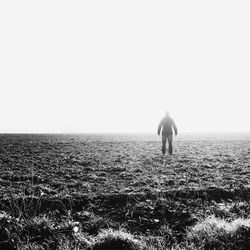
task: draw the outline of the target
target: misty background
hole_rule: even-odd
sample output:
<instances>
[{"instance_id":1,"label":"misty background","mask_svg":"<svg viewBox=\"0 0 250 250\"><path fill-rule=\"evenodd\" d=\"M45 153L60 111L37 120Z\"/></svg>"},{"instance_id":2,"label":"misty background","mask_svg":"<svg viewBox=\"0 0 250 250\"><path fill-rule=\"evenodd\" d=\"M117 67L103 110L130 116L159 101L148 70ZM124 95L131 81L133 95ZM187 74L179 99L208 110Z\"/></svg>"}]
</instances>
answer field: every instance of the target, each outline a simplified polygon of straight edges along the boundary
<instances>
[{"instance_id":1,"label":"misty background","mask_svg":"<svg viewBox=\"0 0 250 250\"><path fill-rule=\"evenodd\" d=\"M192 132L249 132L250 124L249 111L250 45L250 3L246 1L125 1L41 1L0 1L0 60L1 112L0 133L77 133L128 132L156 133L157 126L166 109L170 111L181 133Z\"/></svg>"}]
</instances>

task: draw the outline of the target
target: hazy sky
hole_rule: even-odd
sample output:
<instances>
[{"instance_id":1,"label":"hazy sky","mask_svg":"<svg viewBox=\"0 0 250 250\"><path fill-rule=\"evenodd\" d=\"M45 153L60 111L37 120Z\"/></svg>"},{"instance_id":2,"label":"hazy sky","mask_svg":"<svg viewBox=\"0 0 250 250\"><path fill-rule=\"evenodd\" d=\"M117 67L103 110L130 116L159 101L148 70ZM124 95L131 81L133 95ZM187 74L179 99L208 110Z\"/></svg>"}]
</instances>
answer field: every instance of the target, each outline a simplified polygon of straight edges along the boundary
<instances>
[{"instance_id":1,"label":"hazy sky","mask_svg":"<svg viewBox=\"0 0 250 250\"><path fill-rule=\"evenodd\" d=\"M250 1L199 1L127 1L44 1L33 1L0 1L0 78L1 104L0 132L156 132L157 126L166 109L170 110L180 132L205 131L209 132L232 131L245 132L250 130L250 118L249 114L250 102Z\"/></svg>"}]
</instances>

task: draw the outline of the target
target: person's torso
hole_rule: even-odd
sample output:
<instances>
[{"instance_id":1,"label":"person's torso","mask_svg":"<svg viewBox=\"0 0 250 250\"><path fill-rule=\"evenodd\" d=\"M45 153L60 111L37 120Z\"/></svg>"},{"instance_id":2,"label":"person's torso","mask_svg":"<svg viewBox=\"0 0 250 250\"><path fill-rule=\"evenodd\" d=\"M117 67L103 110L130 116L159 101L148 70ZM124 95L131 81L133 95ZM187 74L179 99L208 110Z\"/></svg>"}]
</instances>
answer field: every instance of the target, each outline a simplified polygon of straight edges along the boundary
<instances>
[{"instance_id":1,"label":"person's torso","mask_svg":"<svg viewBox=\"0 0 250 250\"><path fill-rule=\"evenodd\" d=\"M172 129L173 123L172 119L169 117L165 118L163 118L162 123L163 128L162 129L162 135L172 135L173 133Z\"/></svg>"}]
</instances>

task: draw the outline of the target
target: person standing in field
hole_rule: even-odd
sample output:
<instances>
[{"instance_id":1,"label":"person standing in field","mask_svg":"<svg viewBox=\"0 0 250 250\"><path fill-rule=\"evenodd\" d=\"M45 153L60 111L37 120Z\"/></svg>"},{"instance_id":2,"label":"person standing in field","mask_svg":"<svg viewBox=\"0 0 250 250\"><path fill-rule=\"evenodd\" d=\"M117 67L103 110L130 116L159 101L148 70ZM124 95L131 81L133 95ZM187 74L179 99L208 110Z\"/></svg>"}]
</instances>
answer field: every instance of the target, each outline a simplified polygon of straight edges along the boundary
<instances>
[{"instance_id":1,"label":"person standing in field","mask_svg":"<svg viewBox=\"0 0 250 250\"><path fill-rule=\"evenodd\" d=\"M177 134L177 127L174 121L170 116L168 110L165 114L165 115L161 120L158 127L158 135L162 134L162 154L165 155L166 151L166 143L168 140L168 148L169 154L171 154L172 156L173 150L172 142L173 140L173 129L175 133L176 136Z\"/></svg>"}]
</instances>

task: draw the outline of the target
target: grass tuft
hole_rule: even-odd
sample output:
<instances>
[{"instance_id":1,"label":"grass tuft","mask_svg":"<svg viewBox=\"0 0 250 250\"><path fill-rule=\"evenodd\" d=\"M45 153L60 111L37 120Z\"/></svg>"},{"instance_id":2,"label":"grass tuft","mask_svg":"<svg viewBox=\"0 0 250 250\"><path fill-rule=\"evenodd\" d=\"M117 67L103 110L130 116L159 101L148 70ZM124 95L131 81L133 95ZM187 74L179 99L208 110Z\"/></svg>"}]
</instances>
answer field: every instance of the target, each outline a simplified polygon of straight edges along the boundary
<instances>
[{"instance_id":1,"label":"grass tuft","mask_svg":"<svg viewBox=\"0 0 250 250\"><path fill-rule=\"evenodd\" d=\"M118 250L116 249L123 250L141 250L146 249L145 243L141 240L135 239L133 235L126 232L122 230L117 230L107 229L109 230L104 230L99 233L91 247L91 250Z\"/></svg>"},{"instance_id":2,"label":"grass tuft","mask_svg":"<svg viewBox=\"0 0 250 250\"><path fill-rule=\"evenodd\" d=\"M207 218L203 221L197 224L188 231L187 236L187 240L193 243L197 246L206 249L235 249L235 246L237 246L237 249L250 249L250 219L239 218L231 221L227 221L212 216Z\"/></svg>"}]
</instances>

